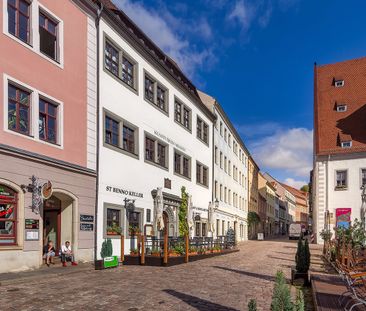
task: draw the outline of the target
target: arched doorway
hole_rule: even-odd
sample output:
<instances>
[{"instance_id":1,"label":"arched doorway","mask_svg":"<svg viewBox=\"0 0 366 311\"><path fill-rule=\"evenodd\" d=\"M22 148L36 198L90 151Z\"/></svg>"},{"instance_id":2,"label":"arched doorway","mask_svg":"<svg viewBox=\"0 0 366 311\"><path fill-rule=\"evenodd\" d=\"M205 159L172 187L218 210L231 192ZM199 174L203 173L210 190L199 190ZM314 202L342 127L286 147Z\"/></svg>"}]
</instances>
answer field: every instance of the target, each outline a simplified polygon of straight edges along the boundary
<instances>
[{"instance_id":1,"label":"arched doorway","mask_svg":"<svg viewBox=\"0 0 366 311\"><path fill-rule=\"evenodd\" d=\"M78 243L79 221L77 199L76 197L67 191L55 189L52 196L48 199L44 201L43 210L43 245L46 245L48 241L52 240L58 253L61 247L66 241L70 241L75 254L77 253Z\"/></svg>"}]
</instances>

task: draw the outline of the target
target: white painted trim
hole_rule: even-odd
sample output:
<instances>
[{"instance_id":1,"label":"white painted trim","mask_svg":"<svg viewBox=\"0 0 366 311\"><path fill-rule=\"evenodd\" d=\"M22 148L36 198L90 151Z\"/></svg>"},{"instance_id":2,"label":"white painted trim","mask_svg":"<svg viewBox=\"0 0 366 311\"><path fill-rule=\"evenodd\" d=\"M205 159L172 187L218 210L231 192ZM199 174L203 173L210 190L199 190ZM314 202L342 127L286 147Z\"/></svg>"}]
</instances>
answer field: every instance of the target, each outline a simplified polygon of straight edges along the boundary
<instances>
[{"instance_id":1,"label":"white painted trim","mask_svg":"<svg viewBox=\"0 0 366 311\"><path fill-rule=\"evenodd\" d=\"M18 80L4 73L3 75L4 87L3 91L4 97L4 106L3 110L4 118L4 123L3 130L8 133L32 140L50 146L60 149L64 148L64 133L63 129L65 128L64 123L63 106L64 106L62 101L58 100L53 97ZM8 106L7 102L8 96L8 86L9 82L13 83L26 90L30 92L31 101L30 114L30 131L29 135L22 134L8 129ZM54 103L58 106L57 127L57 144L53 144L39 139L38 125L39 105L39 98L40 96Z\"/></svg>"},{"instance_id":2,"label":"white painted trim","mask_svg":"<svg viewBox=\"0 0 366 311\"><path fill-rule=\"evenodd\" d=\"M47 60L53 64L63 69L64 67L64 33L63 20L58 17L48 9L44 5L40 4L38 0L30 0L30 37L29 44L26 43L19 39L15 36L9 33L8 28L7 0L3 0L3 34L7 36L43 58ZM58 62L53 60L47 56L40 52L39 41L39 10L42 9L48 15L58 22L58 48L59 58Z\"/></svg>"}]
</instances>

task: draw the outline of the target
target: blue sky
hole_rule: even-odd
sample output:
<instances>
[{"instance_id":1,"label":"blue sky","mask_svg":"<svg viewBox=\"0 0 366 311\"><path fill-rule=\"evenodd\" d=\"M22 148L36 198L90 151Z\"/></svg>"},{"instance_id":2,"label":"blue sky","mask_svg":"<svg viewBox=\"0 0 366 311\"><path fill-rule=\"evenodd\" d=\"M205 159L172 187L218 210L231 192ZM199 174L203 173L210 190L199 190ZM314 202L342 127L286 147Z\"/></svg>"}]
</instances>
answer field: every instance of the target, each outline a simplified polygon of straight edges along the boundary
<instances>
[{"instance_id":1,"label":"blue sky","mask_svg":"<svg viewBox=\"0 0 366 311\"><path fill-rule=\"evenodd\" d=\"M364 34L366 27L366 0L357 0L346 2L339 0L191 0L184 1L151 0L112 0L122 9L168 54L176 61L197 87L215 97L224 108L241 135L244 141L263 171L267 171L280 180L295 186L299 186L308 181L312 165L313 69L314 62L325 64L364 56L366 49L366 38Z\"/></svg>"}]
</instances>

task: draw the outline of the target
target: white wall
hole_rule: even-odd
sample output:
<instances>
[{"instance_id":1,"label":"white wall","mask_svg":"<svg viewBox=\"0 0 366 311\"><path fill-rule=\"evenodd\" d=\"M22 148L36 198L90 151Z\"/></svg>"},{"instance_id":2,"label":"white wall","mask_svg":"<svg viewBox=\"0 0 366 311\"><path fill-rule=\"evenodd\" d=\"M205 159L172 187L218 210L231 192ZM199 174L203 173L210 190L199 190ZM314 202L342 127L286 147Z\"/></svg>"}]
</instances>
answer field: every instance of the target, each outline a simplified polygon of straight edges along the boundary
<instances>
[{"instance_id":1,"label":"white wall","mask_svg":"<svg viewBox=\"0 0 366 311\"><path fill-rule=\"evenodd\" d=\"M319 157L316 162L314 173L314 184L313 189L315 190L314 213L314 221L315 229L317 234L318 242L322 243L319 233L324 227L324 214L327 209L333 214L331 229L335 226L335 213L337 208L352 208L351 217L352 222L356 219L360 220L361 198L361 169L366 167L366 153L359 153L361 154L341 155L332 156L328 159L327 157ZM335 190L336 180L336 170L348 170L348 186L346 190Z\"/></svg>"},{"instance_id":2,"label":"white wall","mask_svg":"<svg viewBox=\"0 0 366 311\"><path fill-rule=\"evenodd\" d=\"M98 228L98 257L103 237L103 203L109 203L122 205L125 197L136 199L136 208L151 209L152 222L154 213L154 204L151 191L159 187L163 187L163 191L181 197L181 187L185 185L187 193L192 194L193 206L206 210L211 199L212 179L212 142L210 138L208 146L196 138L196 123L197 115L209 125L209 138L212 134L212 122L205 115L184 93L179 90L164 76L147 61L142 56L103 21L100 22L100 38L101 46L100 61L101 65L100 72L100 81L101 85L100 102L101 106L100 117L101 126L100 131L100 174ZM176 148L191 157L191 181L174 174L174 145L169 142L169 169L165 170L144 161L144 131L154 135L154 131L161 133L184 149ZM103 146L103 132L104 126L103 107L139 128L139 159L126 155ZM103 68L104 59L103 44L104 32L121 47L138 63L138 95L105 72ZM144 69L169 89L169 117L154 107L144 99ZM192 134L174 121L174 96L176 96L192 110ZM206 187L196 184L196 160L207 166L209 170L208 180L210 185ZM144 198L136 198L106 191L106 185L142 193ZM120 247L119 240L114 240L113 245L116 256L120 253ZM164 188L164 178L171 179L171 189ZM207 213L203 212L201 216L207 218ZM146 213L144 213L144 224L146 219Z\"/></svg>"},{"instance_id":3,"label":"white wall","mask_svg":"<svg viewBox=\"0 0 366 311\"><path fill-rule=\"evenodd\" d=\"M218 192L217 198L219 201L219 208L215 214L215 218L220 220L220 226L219 231L216 227L216 235L218 231L222 235L221 221L225 219L225 227L227 231L227 222L230 221L230 227L232 227L233 229L234 221L238 221L237 233L236 237L238 241L243 241L248 239L247 232L248 197L248 155L240 145L238 141L230 130L219 110L216 109L217 118L216 125L214 128L214 139L215 145L218 149L217 154L217 163L214 163L214 177L218 185L217 193ZM227 190L231 189L231 205L228 197L226 204L224 201L224 190L226 186ZM238 206L234 208L234 203L232 197L234 192L238 195ZM238 168L238 177L237 182L234 178L233 164ZM227 136L231 134L231 147L229 144L229 139L225 140L224 136L225 128L227 129ZM236 155L233 150L233 146L234 140L238 145L238 152ZM240 238L240 225L244 225L244 236ZM220 184L223 184L223 193L222 202L220 199ZM222 168L220 168L220 152L223 152L223 163ZM227 158L227 173L224 169L225 166L224 161L225 155ZM244 175L241 185L239 182L239 173ZM223 125L222 136L220 134L220 121ZM228 174L229 170L229 159L231 163L231 176ZM244 203L243 204L239 202L240 197L244 199ZM240 149L242 154L242 159L239 158Z\"/></svg>"}]
</instances>

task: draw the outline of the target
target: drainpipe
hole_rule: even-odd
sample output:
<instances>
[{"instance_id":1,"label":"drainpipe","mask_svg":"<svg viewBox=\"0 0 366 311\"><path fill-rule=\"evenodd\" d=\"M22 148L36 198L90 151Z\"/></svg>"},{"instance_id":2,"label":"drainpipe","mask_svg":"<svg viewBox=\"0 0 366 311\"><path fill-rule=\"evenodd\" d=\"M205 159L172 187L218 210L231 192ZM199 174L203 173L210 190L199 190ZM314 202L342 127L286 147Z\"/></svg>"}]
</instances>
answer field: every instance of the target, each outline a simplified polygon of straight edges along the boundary
<instances>
[{"instance_id":1,"label":"drainpipe","mask_svg":"<svg viewBox=\"0 0 366 311\"><path fill-rule=\"evenodd\" d=\"M102 12L104 8L103 4L98 1L98 3L100 6L97 12L96 21L95 19L96 30L97 54L96 52L97 61L96 68L97 72L96 87L97 87L96 92L97 99L96 106L97 111L96 112L96 129L97 133L96 138L96 174L97 172L96 181L96 186L95 207L95 218L94 241L94 261L98 260L97 259L97 236L98 220L97 222L98 214L99 187L99 169L100 147L100 119L100 75L99 71L100 65L99 54L100 54L99 50L100 46L99 34L100 32L99 28L99 24Z\"/></svg>"}]
</instances>

